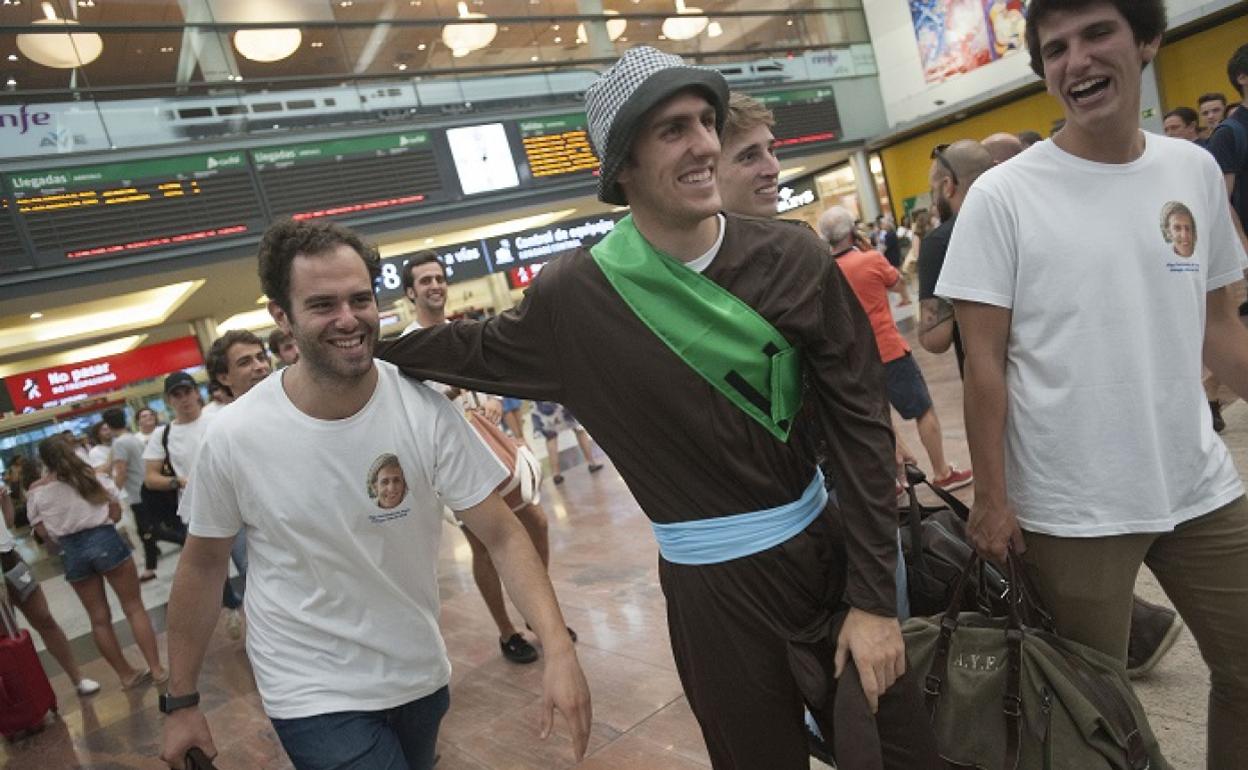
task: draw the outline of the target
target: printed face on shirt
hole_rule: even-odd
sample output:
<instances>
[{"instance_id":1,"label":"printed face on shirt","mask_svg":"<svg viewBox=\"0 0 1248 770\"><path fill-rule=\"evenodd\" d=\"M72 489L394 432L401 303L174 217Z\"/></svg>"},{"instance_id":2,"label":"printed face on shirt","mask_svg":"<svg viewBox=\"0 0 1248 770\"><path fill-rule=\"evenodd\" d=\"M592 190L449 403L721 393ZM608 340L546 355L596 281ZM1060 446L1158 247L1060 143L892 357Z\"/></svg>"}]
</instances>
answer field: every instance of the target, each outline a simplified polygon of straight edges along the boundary
<instances>
[{"instance_id":1,"label":"printed face on shirt","mask_svg":"<svg viewBox=\"0 0 1248 770\"><path fill-rule=\"evenodd\" d=\"M292 335L300 352L300 365L307 365L315 377L328 381L353 382L369 374L373 367L373 351L378 337L379 315L369 273L361 256L347 244L337 244L316 255L297 254L290 266L290 291L291 311L289 315L276 303L270 303L270 311L284 330Z\"/></svg>"},{"instance_id":2,"label":"printed face on shirt","mask_svg":"<svg viewBox=\"0 0 1248 770\"><path fill-rule=\"evenodd\" d=\"M725 138L717 170L718 184L723 210L733 213L761 217L772 217L776 215L779 195L778 176L780 167L774 151L775 139L770 128L761 123L752 128L737 132Z\"/></svg>"},{"instance_id":3,"label":"printed face on shirt","mask_svg":"<svg viewBox=\"0 0 1248 770\"><path fill-rule=\"evenodd\" d=\"M1167 243L1171 245L1175 254L1185 259L1193 256L1196 246L1197 234L1194 218L1190 210L1184 205L1180 203L1172 203L1167 205L1163 230L1163 235Z\"/></svg>"},{"instance_id":4,"label":"printed face on shirt","mask_svg":"<svg viewBox=\"0 0 1248 770\"><path fill-rule=\"evenodd\" d=\"M1155 57L1161 41L1137 42L1128 21L1111 3L1102 2L1071 10L1052 11L1042 19L1038 31L1047 91L1061 102L1066 120L1063 130L1087 136L1120 127L1125 123L1138 126L1142 68Z\"/></svg>"},{"instance_id":5,"label":"printed face on shirt","mask_svg":"<svg viewBox=\"0 0 1248 770\"><path fill-rule=\"evenodd\" d=\"M715 109L704 97L693 89L678 93L651 109L644 118L631 148L630 156L617 177L632 209L676 229L687 229L718 213L723 207L716 182L716 169L720 151Z\"/></svg>"},{"instance_id":6,"label":"printed face on shirt","mask_svg":"<svg viewBox=\"0 0 1248 770\"><path fill-rule=\"evenodd\" d=\"M405 497L407 490L406 480L397 456L390 454L385 454L375 460L369 474L368 485L369 496L375 500L378 507L382 509L392 509L399 505Z\"/></svg>"}]
</instances>

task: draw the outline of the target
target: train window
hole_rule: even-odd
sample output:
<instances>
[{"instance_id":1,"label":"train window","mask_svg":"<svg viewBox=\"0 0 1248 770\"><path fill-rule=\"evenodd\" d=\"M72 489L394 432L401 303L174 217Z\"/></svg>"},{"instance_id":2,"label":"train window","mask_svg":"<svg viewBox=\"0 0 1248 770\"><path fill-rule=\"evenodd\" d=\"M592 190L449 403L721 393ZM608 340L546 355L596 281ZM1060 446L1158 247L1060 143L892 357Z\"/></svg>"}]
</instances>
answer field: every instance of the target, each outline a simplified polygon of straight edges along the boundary
<instances>
[{"instance_id":1,"label":"train window","mask_svg":"<svg viewBox=\"0 0 1248 770\"><path fill-rule=\"evenodd\" d=\"M315 100L313 99L308 99L304 100L295 100L286 102L286 108L291 110L306 109L312 109L316 107Z\"/></svg>"},{"instance_id":2,"label":"train window","mask_svg":"<svg viewBox=\"0 0 1248 770\"><path fill-rule=\"evenodd\" d=\"M268 103L256 103L251 105L252 112L256 113L279 112L283 110L283 104L280 102L270 102Z\"/></svg>"},{"instance_id":3,"label":"train window","mask_svg":"<svg viewBox=\"0 0 1248 770\"><path fill-rule=\"evenodd\" d=\"M245 105L223 105L217 107L216 110L218 116L225 116L246 114L247 111Z\"/></svg>"},{"instance_id":4,"label":"train window","mask_svg":"<svg viewBox=\"0 0 1248 770\"><path fill-rule=\"evenodd\" d=\"M336 98L324 98L323 101L323 106L330 107L336 106Z\"/></svg>"},{"instance_id":5,"label":"train window","mask_svg":"<svg viewBox=\"0 0 1248 770\"><path fill-rule=\"evenodd\" d=\"M181 109L177 110L179 118L184 119L208 118L213 117L213 109L210 107L205 107L201 108L191 108Z\"/></svg>"}]
</instances>

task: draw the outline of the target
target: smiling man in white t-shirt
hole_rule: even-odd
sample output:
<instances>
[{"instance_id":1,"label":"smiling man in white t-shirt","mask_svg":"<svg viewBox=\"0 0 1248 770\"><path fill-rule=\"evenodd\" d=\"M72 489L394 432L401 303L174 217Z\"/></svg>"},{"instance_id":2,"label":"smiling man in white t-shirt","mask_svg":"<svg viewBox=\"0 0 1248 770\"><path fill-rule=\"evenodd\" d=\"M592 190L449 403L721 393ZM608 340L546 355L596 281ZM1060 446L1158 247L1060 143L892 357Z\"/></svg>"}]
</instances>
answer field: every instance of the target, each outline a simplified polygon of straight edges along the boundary
<instances>
[{"instance_id":1,"label":"smiling man in white t-shirt","mask_svg":"<svg viewBox=\"0 0 1248 770\"><path fill-rule=\"evenodd\" d=\"M545 643L543 731L549 731L554 708L568 720L578 761L584 752L591 718L588 689L545 572L522 526L493 491L507 473L447 398L372 357L380 325L371 282L379 270L376 253L351 232L333 224L285 222L271 226L260 246L260 274L274 318L300 345L300 361L258 384L219 414L207 435L182 505L192 523L169 603L171 681L160 706L167 715L161 756L177 768L192 745L215 753L207 723L197 708L196 679L217 615L215 596L235 533L244 528L249 555L247 648L264 708L297 769L352 767L382 770L432 767L439 723L448 707L450 666L438 625L439 604L436 570L444 503L487 545L517 606ZM400 475L381 501L377 478L387 467Z\"/></svg>"},{"instance_id":2,"label":"smiling man in white t-shirt","mask_svg":"<svg viewBox=\"0 0 1248 770\"><path fill-rule=\"evenodd\" d=\"M981 554L1002 561L1010 543L1021 555L1062 634L1125 661L1132 592L1141 563L1149 565L1195 637L1212 674L1208 761L1211 768L1241 767L1248 748L1248 679L1248 500L1227 448L1212 430L1200 378L1202 361L1232 389L1248 398L1248 333L1239 323L1229 289L1248 262L1231 219L1220 171L1207 153L1190 142L1145 133L1140 129L1141 71L1157 54L1166 21L1162 0L1090 0L1080 3L1032 0L1027 31L1033 66L1065 111L1066 125L1054 137L979 177L961 209L936 294L953 300L966 348L967 431L977 478L969 531ZM1185 231L1176 240L1175 211L1184 214Z\"/></svg>"}]
</instances>

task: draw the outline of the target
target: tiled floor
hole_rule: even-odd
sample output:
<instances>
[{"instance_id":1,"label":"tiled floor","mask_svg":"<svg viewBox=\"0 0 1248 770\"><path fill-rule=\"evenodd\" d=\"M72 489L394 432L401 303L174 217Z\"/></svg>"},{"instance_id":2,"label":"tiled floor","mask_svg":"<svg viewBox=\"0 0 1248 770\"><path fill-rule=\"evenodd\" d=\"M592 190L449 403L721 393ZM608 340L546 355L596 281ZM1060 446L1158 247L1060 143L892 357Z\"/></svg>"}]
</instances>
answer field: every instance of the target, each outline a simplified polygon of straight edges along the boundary
<instances>
[{"instance_id":1,"label":"tiled floor","mask_svg":"<svg viewBox=\"0 0 1248 770\"><path fill-rule=\"evenodd\" d=\"M568 621L580 636L578 651L594 695L594 724L585 768L597 770L692 770L709 767L702 741L675 674L666 629L663 599L657 585L656 550L649 529L617 474L609 468L591 477L582 464L570 469L561 488L546 483L543 500L551 519L552 577ZM442 726L439 770L549 770L572 766L571 745L562 726L545 742L537 739L541 667L509 665L498 653L494 628L472 581L468 548L462 536L448 526L440 556L443 630L453 662L452 707ZM16 744L0 745L0 762L14 770L155 768L160 724L154 688L124 693L101 659L86 664L86 672L106 685L100 694L83 700L74 695L64 674L52 677L61 705L60 715L43 733ZM242 643L227 640L222 622L215 633L200 682L204 707L221 753L217 765L225 770L290 767L258 703ZM1171 760L1182 770L1203 768L1204 690L1208 675L1186 631L1177 647L1139 689ZM919 351L918 356L938 406L951 461L968 465L957 373L950 356L936 359ZM86 632L85 618L68 588L54 578L43 581L57 613L73 636ZM1248 406L1237 404L1227 410L1227 439L1241 469L1248 469ZM144 588L149 605L163 605L176 554L160 563L165 579ZM1150 574L1141 577L1141 591L1153 599L1161 596ZM911 423L902 427L906 440L917 449L921 446ZM78 649L91 650L89 641L79 640Z\"/></svg>"}]
</instances>

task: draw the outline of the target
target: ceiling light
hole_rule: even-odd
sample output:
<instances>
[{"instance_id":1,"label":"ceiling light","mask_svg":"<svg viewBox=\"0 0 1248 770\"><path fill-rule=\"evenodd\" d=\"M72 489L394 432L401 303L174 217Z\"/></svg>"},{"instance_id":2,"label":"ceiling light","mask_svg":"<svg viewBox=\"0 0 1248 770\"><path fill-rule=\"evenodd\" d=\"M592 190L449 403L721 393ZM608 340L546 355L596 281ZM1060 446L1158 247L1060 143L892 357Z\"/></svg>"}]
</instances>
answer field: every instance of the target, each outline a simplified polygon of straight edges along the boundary
<instances>
[{"instance_id":1,"label":"ceiling light","mask_svg":"<svg viewBox=\"0 0 1248 770\"><path fill-rule=\"evenodd\" d=\"M423 43L419 43L417 47L417 50L422 51L426 50L427 46L427 45Z\"/></svg>"},{"instance_id":2,"label":"ceiling light","mask_svg":"<svg viewBox=\"0 0 1248 770\"><path fill-rule=\"evenodd\" d=\"M341 0L340 4L339 2L340 7L345 8L353 6L353 0Z\"/></svg>"},{"instance_id":3,"label":"ceiling light","mask_svg":"<svg viewBox=\"0 0 1248 770\"><path fill-rule=\"evenodd\" d=\"M235 31L233 38L234 46L242 56L252 61L264 63L276 62L289 57L299 48L302 40L302 32L296 28L281 28L277 29L249 29Z\"/></svg>"},{"instance_id":4,"label":"ceiling light","mask_svg":"<svg viewBox=\"0 0 1248 770\"><path fill-rule=\"evenodd\" d=\"M43 313L37 311L31 313L29 317L33 320L37 320L43 317Z\"/></svg>"},{"instance_id":5,"label":"ceiling light","mask_svg":"<svg viewBox=\"0 0 1248 770\"><path fill-rule=\"evenodd\" d=\"M792 19L788 19L790 20L786 20L786 26L793 26L794 23Z\"/></svg>"},{"instance_id":6,"label":"ceiling light","mask_svg":"<svg viewBox=\"0 0 1248 770\"><path fill-rule=\"evenodd\" d=\"M405 71L407 69L408 65L405 63L398 63L395 65L397 69L401 71Z\"/></svg>"},{"instance_id":7,"label":"ceiling light","mask_svg":"<svg viewBox=\"0 0 1248 770\"><path fill-rule=\"evenodd\" d=\"M160 48L160 53L170 53L174 51L174 48L170 46L165 46Z\"/></svg>"},{"instance_id":8,"label":"ceiling light","mask_svg":"<svg viewBox=\"0 0 1248 770\"><path fill-rule=\"evenodd\" d=\"M17 81L11 77L6 80L6 87L13 88L17 86Z\"/></svg>"},{"instance_id":9,"label":"ceiling light","mask_svg":"<svg viewBox=\"0 0 1248 770\"><path fill-rule=\"evenodd\" d=\"M7 58L9 62L15 62L19 60L19 57L15 54L9 54Z\"/></svg>"},{"instance_id":10,"label":"ceiling light","mask_svg":"<svg viewBox=\"0 0 1248 770\"><path fill-rule=\"evenodd\" d=\"M44 66L61 69L73 69L91 63L101 55L103 46L101 36L95 33L67 33L63 34L17 34L17 48L29 59ZM33 21L33 25L50 25L65 28L77 25L77 21L58 18L52 4L48 1L40 4L46 18Z\"/></svg>"},{"instance_id":11,"label":"ceiling light","mask_svg":"<svg viewBox=\"0 0 1248 770\"><path fill-rule=\"evenodd\" d=\"M424 241L425 245L433 243L434 239L434 238L430 237L426 237Z\"/></svg>"},{"instance_id":12,"label":"ceiling light","mask_svg":"<svg viewBox=\"0 0 1248 770\"><path fill-rule=\"evenodd\" d=\"M554 44L559 44L562 42L562 38L558 36L556 36L553 40Z\"/></svg>"},{"instance_id":13,"label":"ceiling light","mask_svg":"<svg viewBox=\"0 0 1248 770\"><path fill-rule=\"evenodd\" d=\"M310 43L310 48L322 48L325 44L321 41L315 41Z\"/></svg>"},{"instance_id":14,"label":"ceiling light","mask_svg":"<svg viewBox=\"0 0 1248 770\"><path fill-rule=\"evenodd\" d=\"M662 25L662 31L667 38L680 41L694 38L703 32L708 25L709 21L705 16L701 16L702 10L698 8L686 8L684 0L675 0L675 6L678 16L666 18Z\"/></svg>"},{"instance_id":15,"label":"ceiling light","mask_svg":"<svg viewBox=\"0 0 1248 770\"><path fill-rule=\"evenodd\" d=\"M539 57L535 55L534 55L530 57L530 62L535 62L539 61Z\"/></svg>"},{"instance_id":16,"label":"ceiling light","mask_svg":"<svg viewBox=\"0 0 1248 770\"><path fill-rule=\"evenodd\" d=\"M164 323L191 295L204 284L204 280L193 280L116 296L103 300L59 308L51 319L46 317L35 322L25 322L0 327L0 356L6 357L63 343L78 338L96 338Z\"/></svg>"},{"instance_id":17,"label":"ceiling light","mask_svg":"<svg viewBox=\"0 0 1248 770\"><path fill-rule=\"evenodd\" d=\"M254 310L242 312L229 317L218 325L218 331L222 333L234 330L252 330L275 326L275 322L266 307Z\"/></svg>"},{"instance_id":18,"label":"ceiling light","mask_svg":"<svg viewBox=\"0 0 1248 770\"><path fill-rule=\"evenodd\" d=\"M461 58L476 50L487 47L497 34L497 25L492 23L471 23L469 24L449 24L443 28L441 37L443 41L452 51L454 57ZM468 11L466 2L457 2L458 17L462 19L482 19L487 18L485 14Z\"/></svg>"},{"instance_id":19,"label":"ceiling light","mask_svg":"<svg viewBox=\"0 0 1248 770\"><path fill-rule=\"evenodd\" d=\"M719 22L715 21L711 21L707 28L707 34L709 38L717 38L723 34L723 29Z\"/></svg>"},{"instance_id":20,"label":"ceiling light","mask_svg":"<svg viewBox=\"0 0 1248 770\"><path fill-rule=\"evenodd\" d=\"M622 18L607 20L606 26L609 39L612 43L620 40L627 27L627 20ZM576 39L578 44L583 44L589 41L584 23L580 23L577 28L577 35ZM604 9L602 14L610 16L620 16L617 11Z\"/></svg>"},{"instance_id":21,"label":"ceiling light","mask_svg":"<svg viewBox=\"0 0 1248 770\"><path fill-rule=\"evenodd\" d=\"M559 31L561 25L555 24L552 27L553 31Z\"/></svg>"}]
</instances>

